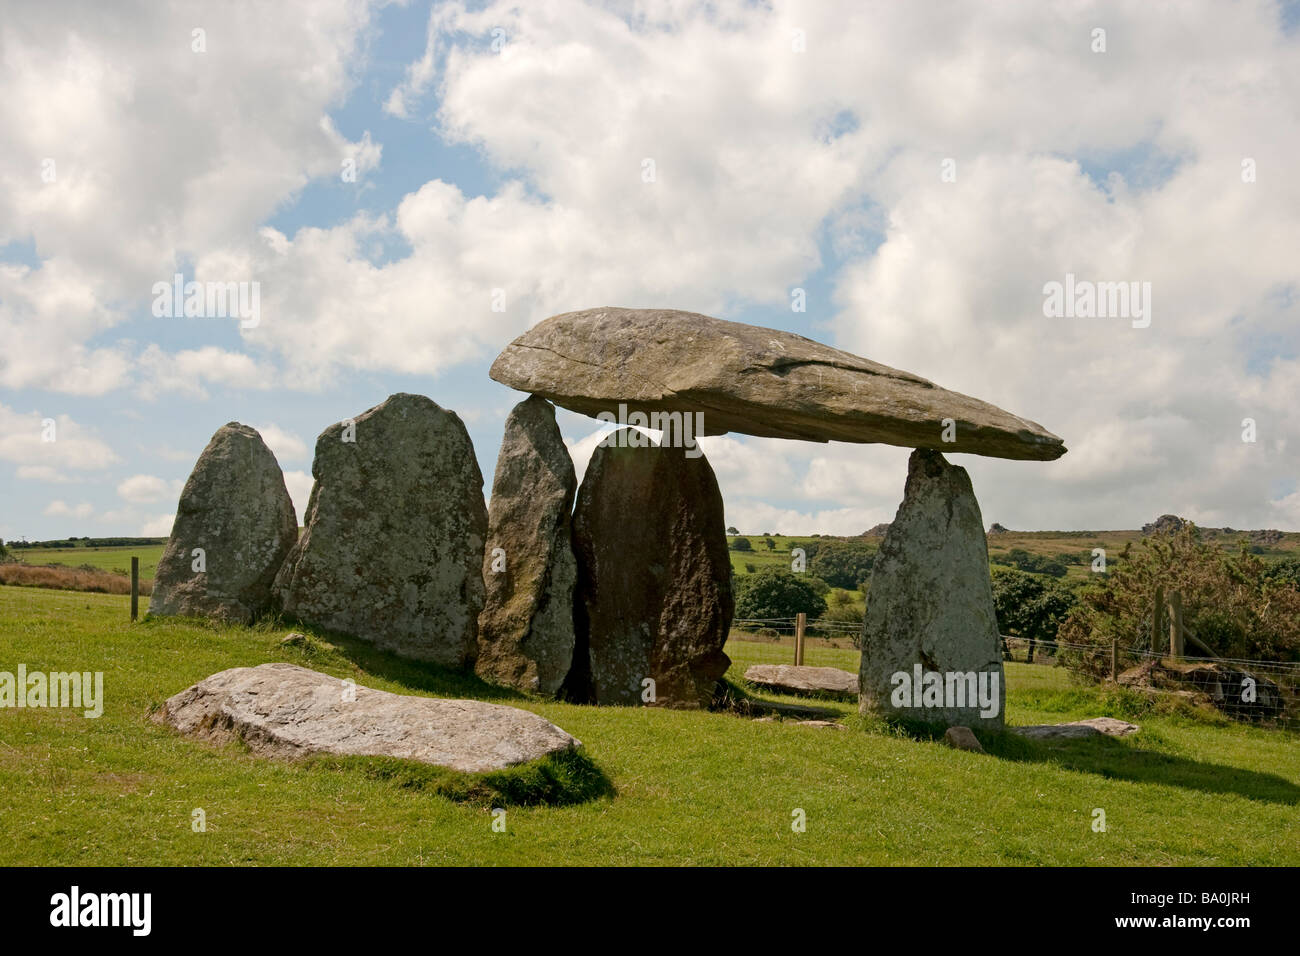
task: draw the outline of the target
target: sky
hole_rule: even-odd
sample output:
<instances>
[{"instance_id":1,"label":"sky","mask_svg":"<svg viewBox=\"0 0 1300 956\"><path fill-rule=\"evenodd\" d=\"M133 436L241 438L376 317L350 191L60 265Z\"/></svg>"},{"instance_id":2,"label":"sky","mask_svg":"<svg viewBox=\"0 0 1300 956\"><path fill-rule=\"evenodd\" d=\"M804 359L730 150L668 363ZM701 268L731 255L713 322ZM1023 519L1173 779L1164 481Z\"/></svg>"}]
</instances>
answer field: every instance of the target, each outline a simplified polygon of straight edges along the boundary
<instances>
[{"instance_id":1,"label":"sky","mask_svg":"<svg viewBox=\"0 0 1300 956\"><path fill-rule=\"evenodd\" d=\"M302 521L317 434L401 391L425 394L464 419L489 487L506 414L524 396L488 379L490 362L515 337L550 314L601 306L676 308L800 333L996 404L1063 437L1070 452L1054 463L951 455L970 472L985 522L1023 530L1131 529L1170 511L1208 526L1300 530L1300 4L1178 3L610 2L454 3L291 0L208 3L6 0L0 45L0 539L167 535L185 478L215 429L232 420L257 427L278 458ZM783 441L731 434L702 441L725 498L727 523L745 532L856 534L892 517L902 496L907 448ZM1048 314L1046 287L1069 277L1151 290L1146 317ZM172 310L158 300L175 277L257 291L257 320ZM599 437L595 421L560 409L556 415L580 472Z\"/></svg>"}]
</instances>

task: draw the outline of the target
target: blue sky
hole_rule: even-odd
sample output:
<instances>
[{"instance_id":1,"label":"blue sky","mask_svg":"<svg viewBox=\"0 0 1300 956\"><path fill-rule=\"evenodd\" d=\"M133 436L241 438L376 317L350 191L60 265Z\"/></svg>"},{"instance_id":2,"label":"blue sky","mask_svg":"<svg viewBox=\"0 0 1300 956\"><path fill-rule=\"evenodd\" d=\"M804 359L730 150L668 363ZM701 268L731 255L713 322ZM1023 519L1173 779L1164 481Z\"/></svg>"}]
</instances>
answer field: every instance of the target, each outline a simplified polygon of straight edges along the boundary
<instances>
[{"instance_id":1,"label":"blue sky","mask_svg":"<svg viewBox=\"0 0 1300 956\"><path fill-rule=\"evenodd\" d=\"M602 305L677 307L802 333L993 402L1061 434L1072 451L1058 463L1001 462L965 456L987 519L1020 528L1135 527L1165 511L1232 527L1300 527L1294 405L1300 393L1294 158L1300 145L1297 4L1186 4L1174 22L1143 5L1007 4L995 21L962 4L648 4L628 18L620 4L374 4L355 1L308 5L124 4L110 15L91 2L57 16L38 3L15 3L4 41L2 123L15 134L0 167L0 538L166 534L180 485L214 429L232 419L262 428L300 508L305 506L315 435L400 391L424 393L465 418L488 486L506 412L522 396L490 381L486 368L509 340L548 314ZM855 533L891 517L901 494L907 451L879 446L827 446L727 436L705 444L727 501L728 522L748 531ZM1155 316L1148 330L1110 319L1058 321L1042 315L1042 286L1069 273L1099 281L1151 281ZM258 281L263 322L245 331L233 319L153 317L151 286L176 272L210 281ZM595 423L561 410L560 423L581 468ZM506 313L489 310L493 288L506 290ZM807 312L790 311L792 289L806 290ZM59 422L56 442L40 441L45 418ZM338 175L347 159L358 164L355 183ZM1257 440L1242 441L1244 418L1256 421ZM656 181L642 180L644 158L656 160Z\"/></svg>"}]
</instances>

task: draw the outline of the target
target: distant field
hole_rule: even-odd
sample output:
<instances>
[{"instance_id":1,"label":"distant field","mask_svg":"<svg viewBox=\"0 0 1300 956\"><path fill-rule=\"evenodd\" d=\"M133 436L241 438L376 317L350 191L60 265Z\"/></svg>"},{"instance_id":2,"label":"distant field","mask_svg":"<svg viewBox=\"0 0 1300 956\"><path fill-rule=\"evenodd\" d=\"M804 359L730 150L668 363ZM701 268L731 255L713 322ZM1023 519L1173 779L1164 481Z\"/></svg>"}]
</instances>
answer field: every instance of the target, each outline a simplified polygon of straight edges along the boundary
<instances>
[{"instance_id":1,"label":"distant field","mask_svg":"<svg viewBox=\"0 0 1300 956\"><path fill-rule=\"evenodd\" d=\"M988 536L991 567L1011 567L1004 560L1010 550L1020 548L1032 554L1053 558L1073 556L1090 561L1092 548L1106 548L1108 562L1116 561L1125 544L1141 542L1143 534L1136 530L1071 532L1050 531L1032 532L1008 532ZM90 566L100 570L123 575L129 574L131 555L140 557L142 580L152 580L165 544L138 546L11 549L11 556L31 565L57 564L72 567ZM818 542L852 541L864 543L872 549L878 548L882 539L875 537L857 538L772 535L773 548L769 548L763 535L728 535L729 544L738 537L748 537L754 550L747 552L729 551L734 574L741 576L771 567L790 568L793 558L792 550ZM1300 554L1300 533L1287 532L1278 541L1255 545L1264 560ZM1249 539L1251 532L1238 532L1228 535L1206 530L1206 535L1226 548L1236 549L1243 539ZM1068 564L1068 580L1081 580L1089 575L1089 563Z\"/></svg>"},{"instance_id":2,"label":"distant field","mask_svg":"<svg viewBox=\"0 0 1300 956\"><path fill-rule=\"evenodd\" d=\"M1081 580L1089 576L1093 548L1105 548L1108 564L1117 560L1126 544L1140 542L1144 536L1140 530L1112 530L1071 532L1053 531L1024 532L1012 531L987 535L991 567L1012 567L1004 560L1010 550L1021 549L1031 554L1056 559L1071 557L1083 562L1076 564L1067 563L1069 580ZM791 568L792 550L816 542L857 542L876 550L883 539L878 537L789 536L770 535L774 547L768 548L766 536L759 534L728 535L729 544L739 537L746 537L752 545L753 551L730 551L730 557L734 574L741 576L771 567ZM1214 529L1203 529L1202 536L1228 550L1236 550L1244 540L1253 545L1264 560L1300 555L1300 532L1285 532L1277 542L1251 541L1252 532L1236 532L1225 534Z\"/></svg>"},{"instance_id":3,"label":"distant field","mask_svg":"<svg viewBox=\"0 0 1300 956\"><path fill-rule=\"evenodd\" d=\"M30 565L58 564L73 567L88 565L100 570L127 575L130 571L130 560L133 555L140 557L140 574L142 579L152 580L165 546L160 544L123 547L88 548L12 549L11 555Z\"/></svg>"}]
</instances>

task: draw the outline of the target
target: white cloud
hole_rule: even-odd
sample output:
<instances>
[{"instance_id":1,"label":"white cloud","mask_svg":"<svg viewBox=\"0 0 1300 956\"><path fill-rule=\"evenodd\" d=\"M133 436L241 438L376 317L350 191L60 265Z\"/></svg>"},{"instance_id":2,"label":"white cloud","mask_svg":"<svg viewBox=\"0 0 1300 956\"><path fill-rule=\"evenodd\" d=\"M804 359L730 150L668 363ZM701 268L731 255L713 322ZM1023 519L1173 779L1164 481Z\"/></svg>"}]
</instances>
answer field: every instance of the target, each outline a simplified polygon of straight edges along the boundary
<instances>
[{"instance_id":1,"label":"white cloud","mask_svg":"<svg viewBox=\"0 0 1300 956\"><path fill-rule=\"evenodd\" d=\"M1286 485L1300 470L1300 443L1287 440L1300 380L1294 225L1300 218L1300 181L1290 171L1300 147L1300 60L1273 3L1182 3L1176 27L1158 6L1134 4L1107 10L1108 52L1091 52L1091 7L1029 2L988 9L967 4L746 3L628 5L556 0L543 4L433 5L425 48L386 99L390 116L433 119L446 141L471 147L506 178L492 195L475 195L437 178L408 193L393 211L285 234L263 224L310 181L333 180L345 154L373 172L382 153L366 134L349 144L326 117L349 85L370 15L365 4L281 5L254 19L234 7L205 13L210 53L189 52L192 12L183 6L108 11L91 2L54 14L34 3L9 15L0 126L13 134L0 158L0 241L34 241L40 266L0 265L0 385L99 394L134 380L140 394L205 396L209 388L325 387L350 370L432 375L458 363L483 361L540 316L590 305L667 305L726 315L748 304L771 307L778 327L793 285L810 286L809 312L837 344L999 404L1062 435L1072 450L1060 463L997 462L961 456L990 517L1016 527L1137 524L1167 510L1231 516L1231 524L1278 522L1291 511ZM787 505L767 517L870 525L903 488L899 453L730 438L705 442L730 506L759 518L767 498ZM103 335L150 286L188 259L200 278L261 280L262 324L233 338L170 353ZM1042 317L1042 284L1065 275L1152 282L1155 314L1148 330L1117 320L1055 321ZM0 457L30 467L83 468L73 460L43 459L0 427ZM1241 418L1258 419L1260 442L1239 441ZM377 265L376 241L410 255ZM40 160L57 158L57 182L40 183ZM1258 183L1241 182L1242 158L1258 163ZM825 250L849 258L817 276ZM1128 175L1098 183L1095 170L1117 166ZM956 182L940 181L943 159L956 161ZM794 27L806 33L807 53L790 48ZM594 440L572 443L582 469ZM643 182L644 159L654 159L655 182ZM498 26L508 42L499 52L489 44Z\"/></svg>"},{"instance_id":2,"label":"white cloud","mask_svg":"<svg viewBox=\"0 0 1300 956\"><path fill-rule=\"evenodd\" d=\"M207 385L221 385L244 390L264 390L271 387L275 377L266 366L246 354L211 346L168 353L156 345L150 345L139 356L136 364L144 379L139 393L146 398L153 398L163 392L175 392L199 399L208 398Z\"/></svg>"},{"instance_id":3,"label":"white cloud","mask_svg":"<svg viewBox=\"0 0 1300 956\"><path fill-rule=\"evenodd\" d=\"M286 487L293 502L299 526L305 523L307 506L314 483L312 475L308 472L300 470L284 471L283 474Z\"/></svg>"},{"instance_id":4,"label":"white cloud","mask_svg":"<svg viewBox=\"0 0 1300 956\"><path fill-rule=\"evenodd\" d=\"M808 511L776 507L760 502L743 501L726 504L726 525L735 527L744 534L760 534L764 532L786 535L808 535L816 533L850 536L860 534L876 524L893 520L897 505L887 508L845 508Z\"/></svg>"},{"instance_id":5,"label":"white cloud","mask_svg":"<svg viewBox=\"0 0 1300 956\"><path fill-rule=\"evenodd\" d=\"M93 0L52 7L37 2L7 4L5 54L0 64L0 127L7 131L0 157L0 243L32 241L41 259L36 267L0 266L0 384L98 395L128 383L133 376L127 344L90 345L91 338L148 306L153 282L170 280L180 260L207 257L231 243L242 243L259 223L313 179L337 179L344 159L354 157L363 171L379 162L379 148L368 136L351 143L339 133L326 113L348 91L372 5L354 0L326 4L288 0L250 12L245 4L202 6L137 2L107 6ZM194 52L190 32L200 20L207 35L207 52ZM242 282L256 276L222 273L203 276L196 277ZM42 178L47 159L54 161L52 182ZM164 384L195 388L182 377Z\"/></svg>"},{"instance_id":6,"label":"white cloud","mask_svg":"<svg viewBox=\"0 0 1300 956\"><path fill-rule=\"evenodd\" d=\"M183 480L168 480L148 474L137 474L123 480L117 486L117 494L126 501L134 503L151 503L178 499L184 483Z\"/></svg>"},{"instance_id":7,"label":"white cloud","mask_svg":"<svg viewBox=\"0 0 1300 956\"><path fill-rule=\"evenodd\" d=\"M169 537L175 518L175 514L166 514L164 515L157 515L146 520L140 527L138 536L145 537Z\"/></svg>"},{"instance_id":8,"label":"white cloud","mask_svg":"<svg viewBox=\"0 0 1300 956\"><path fill-rule=\"evenodd\" d=\"M273 423L259 426L255 426L263 440L272 451L280 463L299 461L309 458L310 453L307 445L299 436L284 429Z\"/></svg>"},{"instance_id":9,"label":"white cloud","mask_svg":"<svg viewBox=\"0 0 1300 956\"><path fill-rule=\"evenodd\" d=\"M95 435L94 431L74 421L68 415L38 412L22 413L0 404L0 460L20 463L25 468L67 469L98 471L119 461L119 457L109 445ZM28 472L30 476L44 472Z\"/></svg>"},{"instance_id":10,"label":"white cloud","mask_svg":"<svg viewBox=\"0 0 1300 956\"><path fill-rule=\"evenodd\" d=\"M88 502L82 502L72 506L61 500L56 499L50 502L44 510L42 514L52 517L73 517L81 519L89 517L93 512L93 506Z\"/></svg>"},{"instance_id":11,"label":"white cloud","mask_svg":"<svg viewBox=\"0 0 1300 956\"><path fill-rule=\"evenodd\" d=\"M52 466L44 465L24 465L18 467L15 472L15 476L20 480L40 482L45 484L58 483L56 484L71 483L80 480L60 471Z\"/></svg>"}]
</instances>

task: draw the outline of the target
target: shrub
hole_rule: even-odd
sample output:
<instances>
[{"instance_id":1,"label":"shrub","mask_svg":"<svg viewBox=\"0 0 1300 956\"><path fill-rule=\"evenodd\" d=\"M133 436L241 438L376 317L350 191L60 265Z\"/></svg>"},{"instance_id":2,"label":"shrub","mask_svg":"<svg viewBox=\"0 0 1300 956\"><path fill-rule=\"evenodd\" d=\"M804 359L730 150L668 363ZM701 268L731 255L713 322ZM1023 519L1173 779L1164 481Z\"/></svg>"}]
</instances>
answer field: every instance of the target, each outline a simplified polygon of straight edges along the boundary
<instances>
[{"instance_id":1,"label":"shrub","mask_svg":"<svg viewBox=\"0 0 1300 956\"><path fill-rule=\"evenodd\" d=\"M1126 544L1118 563L1096 583L1079 591L1079 602L1059 628L1060 641L1090 645L1090 649L1062 653L1062 659L1080 672L1100 677L1108 671L1110 642L1114 638L1122 649L1150 651L1155 586L1181 592L1185 628L1219 656L1249 660L1300 661L1300 590L1288 583L1286 572L1270 574L1270 567L1245 548L1234 554L1199 540L1192 525L1171 535L1144 539L1140 550ZM1167 640L1163 626L1160 641Z\"/></svg>"},{"instance_id":2,"label":"shrub","mask_svg":"<svg viewBox=\"0 0 1300 956\"><path fill-rule=\"evenodd\" d=\"M852 592L846 589L838 589L833 592L829 603L832 608L847 606L854 606L856 602Z\"/></svg>"},{"instance_id":3,"label":"shrub","mask_svg":"<svg viewBox=\"0 0 1300 956\"><path fill-rule=\"evenodd\" d=\"M861 625L863 621L863 610L852 604L840 604L831 606L818 620L831 623L843 623Z\"/></svg>"},{"instance_id":4,"label":"shrub","mask_svg":"<svg viewBox=\"0 0 1300 956\"><path fill-rule=\"evenodd\" d=\"M819 577L812 575L805 574L800 576L809 583L817 594L824 598L830 593L831 589L830 585Z\"/></svg>"},{"instance_id":5,"label":"shrub","mask_svg":"<svg viewBox=\"0 0 1300 956\"><path fill-rule=\"evenodd\" d=\"M739 552L749 552L753 550L752 545L748 538L742 537L737 537L731 542L730 546L731 550Z\"/></svg>"},{"instance_id":6,"label":"shrub","mask_svg":"<svg viewBox=\"0 0 1300 956\"><path fill-rule=\"evenodd\" d=\"M735 616L740 619L765 620L794 618L797 613L805 613L811 620L822 616L826 610L826 602L818 593L810 581L783 568L767 568L741 581L737 589Z\"/></svg>"},{"instance_id":7,"label":"shrub","mask_svg":"<svg viewBox=\"0 0 1300 956\"><path fill-rule=\"evenodd\" d=\"M870 576L875 554L874 550L857 543L822 542L814 553L809 555L809 570L832 586L853 590L859 588Z\"/></svg>"}]
</instances>

